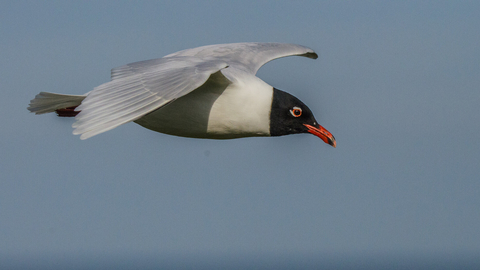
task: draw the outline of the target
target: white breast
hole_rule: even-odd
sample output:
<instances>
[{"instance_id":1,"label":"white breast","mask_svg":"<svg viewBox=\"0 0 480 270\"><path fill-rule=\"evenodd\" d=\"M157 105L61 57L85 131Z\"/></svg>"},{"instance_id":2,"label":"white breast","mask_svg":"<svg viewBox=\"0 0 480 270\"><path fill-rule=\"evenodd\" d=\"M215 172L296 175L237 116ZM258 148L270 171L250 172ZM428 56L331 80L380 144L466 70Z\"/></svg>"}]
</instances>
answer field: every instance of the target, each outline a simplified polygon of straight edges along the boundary
<instances>
[{"instance_id":1,"label":"white breast","mask_svg":"<svg viewBox=\"0 0 480 270\"><path fill-rule=\"evenodd\" d=\"M190 93L174 101L170 104L142 117L135 122L151 130L172 135L187 137L225 139L255 136L270 136L270 113L273 95L273 88L255 76L248 76L229 84L225 80L221 74L213 75L204 85Z\"/></svg>"}]
</instances>

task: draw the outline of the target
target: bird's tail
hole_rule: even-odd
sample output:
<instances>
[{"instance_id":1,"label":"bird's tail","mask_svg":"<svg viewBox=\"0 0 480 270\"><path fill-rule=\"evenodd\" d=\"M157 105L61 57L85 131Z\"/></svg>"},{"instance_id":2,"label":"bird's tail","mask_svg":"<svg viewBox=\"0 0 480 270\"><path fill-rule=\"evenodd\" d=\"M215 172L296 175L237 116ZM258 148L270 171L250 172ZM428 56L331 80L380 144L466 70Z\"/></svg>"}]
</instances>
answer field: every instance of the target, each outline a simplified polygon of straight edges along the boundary
<instances>
[{"instance_id":1,"label":"bird's tail","mask_svg":"<svg viewBox=\"0 0 480 270\"><path fill-rule=\"evenodd\" d=\"M70 95L60 94L45 92L40 92L34 99L30 101L29 107L27 109L31 112L37 114L41 114L53 112L56 112L58 116L67 117L73 117L77 115L80 111L75 111L75 108L80 105L82 101L86 98L86 95Z\"/></svg>"}]
</instances>

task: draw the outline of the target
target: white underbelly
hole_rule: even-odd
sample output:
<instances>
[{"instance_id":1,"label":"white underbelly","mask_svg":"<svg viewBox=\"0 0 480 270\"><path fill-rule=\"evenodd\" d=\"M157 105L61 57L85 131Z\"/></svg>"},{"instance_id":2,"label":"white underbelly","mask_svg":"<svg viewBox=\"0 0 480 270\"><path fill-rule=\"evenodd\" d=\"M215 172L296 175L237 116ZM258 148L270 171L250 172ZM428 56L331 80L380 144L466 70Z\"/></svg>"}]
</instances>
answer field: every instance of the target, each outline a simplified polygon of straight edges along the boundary
<instances>
[{"instance_id":1,"label":"white underbelly","mask_svg":"<svg viewBox=\"0 0 480 270\"><path fill-rule=\"evenodd\" d=\"M270 136L269 125L273 88L260 80L257 84L250 83L247 89L244 84L235 83L226 85L213 82L208 82L199 88L167 105L148 114L134 121L144 127L162 133L185 137L221 139L227 139L256 136Z\"/></svg>"}]
</instances>

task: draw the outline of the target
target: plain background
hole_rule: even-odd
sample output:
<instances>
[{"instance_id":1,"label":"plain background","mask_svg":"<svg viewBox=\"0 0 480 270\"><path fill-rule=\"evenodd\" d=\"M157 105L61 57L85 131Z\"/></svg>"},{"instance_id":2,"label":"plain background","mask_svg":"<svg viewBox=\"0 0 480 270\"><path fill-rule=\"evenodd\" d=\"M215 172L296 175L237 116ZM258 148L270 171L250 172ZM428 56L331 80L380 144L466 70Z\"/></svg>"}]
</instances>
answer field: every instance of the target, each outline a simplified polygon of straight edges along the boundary
<instances>
[{"instance_id":1,"label":"plain background","mask_svg":"<svg viewBox=\"0 0 480 270\"><path fill-rule=\"evenodd\" d=\"M480 258L480 21L478 1L316 1L1 1L0 6L0 125L0 261L12 265L48 265L53 262L149 262L153 265L164 265L169 260L215 263L215 259L259 263L265 258L295 262L350 260L354 267L365 261L382 262L402 258L465 262ZM311 108L319 122L337 138L337 149L332 148L311 134L271 138L253 138L217 141L175 137L153 132L131 123L84 141L71 134L73 120L49 115L36 116L25 110L30 100L41 91L74 94L82 94L109 80L111 68L137 61L161 57L175 51L204 45L246 41L295 43L311 47L320 55L318 60L296 57L279 59L265 65L257 75L271 85L297 96Z\"/></svg>"}]
</instances>

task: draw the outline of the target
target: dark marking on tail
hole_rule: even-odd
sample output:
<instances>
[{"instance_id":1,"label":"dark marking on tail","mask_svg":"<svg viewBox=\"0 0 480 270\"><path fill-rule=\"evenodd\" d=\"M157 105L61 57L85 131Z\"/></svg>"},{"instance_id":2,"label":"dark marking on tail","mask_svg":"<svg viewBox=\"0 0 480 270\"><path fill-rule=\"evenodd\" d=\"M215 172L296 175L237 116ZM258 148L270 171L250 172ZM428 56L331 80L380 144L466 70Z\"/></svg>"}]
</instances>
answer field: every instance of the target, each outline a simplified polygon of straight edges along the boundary
<instances>
[{"instance_id":1,"label":"dark marking on tail","mask_svg":"<svg viewBox=\"0 0 480 270\"><path fill-rule=\"evenodd\" d=\"M59 117L75 117L81 111L75 111L75 108L78 106L72 106L74 107L69 107L61 109L58 109L55 111Z\"/></svg>"}]
</instances>

